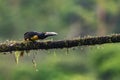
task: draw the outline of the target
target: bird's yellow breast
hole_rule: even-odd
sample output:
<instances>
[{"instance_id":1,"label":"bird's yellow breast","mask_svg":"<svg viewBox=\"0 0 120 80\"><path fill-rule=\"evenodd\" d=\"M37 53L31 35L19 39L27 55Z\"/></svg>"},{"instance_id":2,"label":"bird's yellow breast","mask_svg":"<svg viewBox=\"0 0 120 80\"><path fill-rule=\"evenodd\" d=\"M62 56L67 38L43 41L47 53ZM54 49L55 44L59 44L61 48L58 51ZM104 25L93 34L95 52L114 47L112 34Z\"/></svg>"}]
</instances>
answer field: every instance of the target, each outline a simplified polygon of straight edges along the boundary
<instances>
[{"instance_id":1,"label":"bird's yellow breast","mask_svg":"<svg viewBox=\"0 0 120 80\"><path fill-rule=\"evenodd\" d=\"M31 37L31 40L38 40L38 38L39 40L38 35L33 35L35 36Z\"/></svg>"}]
</instances>

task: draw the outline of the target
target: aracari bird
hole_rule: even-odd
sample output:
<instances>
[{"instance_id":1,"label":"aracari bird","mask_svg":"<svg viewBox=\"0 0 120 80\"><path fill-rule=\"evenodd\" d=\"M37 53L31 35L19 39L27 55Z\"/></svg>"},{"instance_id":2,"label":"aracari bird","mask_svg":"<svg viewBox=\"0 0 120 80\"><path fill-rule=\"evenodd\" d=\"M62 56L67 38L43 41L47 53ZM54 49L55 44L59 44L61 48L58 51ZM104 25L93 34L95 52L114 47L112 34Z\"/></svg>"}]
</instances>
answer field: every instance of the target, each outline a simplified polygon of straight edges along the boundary
<instances>
[{"instance_id":1,"label":"aracari bird","mask_svg":"<svg viewBox=\"0 0 120 80\"><path fill-rule=\"evenodd\" d=\"M46 38L50 36L54 36L58 34L55 32L41 32L29 31L31 32L26 32L24 35L24 40L27 41L32 41L41 40Z\"/></svg>"}]
</instances>

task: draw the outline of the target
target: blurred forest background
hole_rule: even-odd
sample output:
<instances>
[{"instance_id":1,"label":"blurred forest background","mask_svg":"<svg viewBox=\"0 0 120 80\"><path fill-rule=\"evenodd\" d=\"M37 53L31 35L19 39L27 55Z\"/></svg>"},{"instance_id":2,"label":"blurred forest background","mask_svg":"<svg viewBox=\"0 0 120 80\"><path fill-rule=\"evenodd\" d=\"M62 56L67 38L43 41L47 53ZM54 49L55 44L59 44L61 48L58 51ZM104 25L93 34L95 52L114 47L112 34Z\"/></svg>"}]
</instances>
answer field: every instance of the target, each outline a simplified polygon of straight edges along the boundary
<instances>
[{"instance_id":1,"label":"blurred forest background","mask_svg":"<svg viewBox=\"0 0 120 80\"><path fill-rule=\"evenodd\" d=\"M54 40L65 39L69 39L91 35L94 36L99 36L111 34L120 32L120 0L0 0L0 40L1 42L7 40L23 40L23 34L28 31L54 31L58 33L59 35L55 37L54 36ZM27 56L20 58L19 64L17 65L14 60L14 56L10 54L6 55L1 54L0 57L0 80L120 80L120 43L115 43L117 44L110 44L91 46L78 47L69 49L55 50L48 50L46 51L42 50L36 51L31 51L31 52L30 56ZM33 54L31 53L37 53L36 58L37 65L38 71L36 72L33 67L32 60ZM47 38L49 39L53 38L52 36L51 38Z\"/></svg>"}]
</instances>

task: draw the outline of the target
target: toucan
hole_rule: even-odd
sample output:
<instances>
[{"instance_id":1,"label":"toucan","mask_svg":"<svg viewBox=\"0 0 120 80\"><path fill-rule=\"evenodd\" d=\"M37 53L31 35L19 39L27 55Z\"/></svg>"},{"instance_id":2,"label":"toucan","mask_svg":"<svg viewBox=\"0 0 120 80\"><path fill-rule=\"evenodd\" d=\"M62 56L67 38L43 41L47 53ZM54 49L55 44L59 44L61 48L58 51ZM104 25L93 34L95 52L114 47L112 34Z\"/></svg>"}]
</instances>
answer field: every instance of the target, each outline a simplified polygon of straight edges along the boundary
<instances>
[{"instance_id":1,"label":"toucan","mask_svg":"<svg viewBox=\"0 0 120 80\"><path fill-rule=\"evenodd\" d=\"M54 36L58 34L55 32L40 32L32 31L28 31L30 32L26 32L24 35L24 40L27 41L32 41L41 40L46 38L50 36Z\"/></svg>"}]
</instances>

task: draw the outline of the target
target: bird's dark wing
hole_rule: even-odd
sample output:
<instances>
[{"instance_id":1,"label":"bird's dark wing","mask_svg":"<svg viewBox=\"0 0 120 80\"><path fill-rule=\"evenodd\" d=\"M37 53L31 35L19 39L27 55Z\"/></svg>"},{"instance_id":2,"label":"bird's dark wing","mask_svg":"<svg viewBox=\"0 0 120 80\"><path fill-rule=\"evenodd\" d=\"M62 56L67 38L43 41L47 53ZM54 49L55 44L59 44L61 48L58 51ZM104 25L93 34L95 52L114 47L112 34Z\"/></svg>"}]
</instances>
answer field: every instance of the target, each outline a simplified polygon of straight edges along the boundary
<instances>
[{"instance_id":1,"label":"bird's dark wing","mask_svg":"<svg viewBox=\"0 0 120 80\"><path fill-rule=\"evenodd\" d=\"M32 32L26 32L24 35L24 39L27 40L27 39L31 40L31 38L39 34L37 33L39 32L34 32L30 31Z\"/></svg>"}]
</instances>

